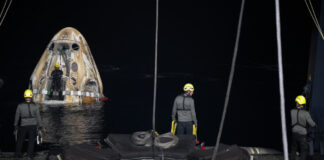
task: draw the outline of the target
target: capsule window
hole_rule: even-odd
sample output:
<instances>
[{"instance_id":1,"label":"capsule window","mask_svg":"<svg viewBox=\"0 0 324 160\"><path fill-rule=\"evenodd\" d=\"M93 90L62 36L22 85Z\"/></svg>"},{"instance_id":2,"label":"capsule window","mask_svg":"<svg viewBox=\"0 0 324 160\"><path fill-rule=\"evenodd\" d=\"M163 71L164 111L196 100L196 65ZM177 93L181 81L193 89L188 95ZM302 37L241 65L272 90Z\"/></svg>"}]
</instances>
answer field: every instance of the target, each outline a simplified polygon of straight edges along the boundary
<instances>
[{"instance_id":1,"label":"capsule window","mask_svg":"<svg viewBox=\"0 0 324 160\"><path fill-rule=\"evenodd\" d=\"M77 72L78 70L78 66L76 62L74 62L72 63L72 67L71 67L73 72Z\"/></svg>"},{"instance_id":2,"label":"capsule window","mask_svg":"<svg viewBox=\"0 0 324 160\"><path fill-rule=\"evenodd\" d=\"M74 43L72 45L72 49L76 51L80 49L78 48L80 48L78 44Z\"/></svg>"},{"instance_id":3,"label":"capsule window","mask_svg":"<svg viewBox=\"0 0 324 160\"><path fill-rule=\"evenodd\" d=\"M75 77L72 77L71 80L72 80L72 84L75 86L77 82L76 81Z\"/></svg>"},{"instance_id":4,"label":"capsule window","mask_svg":"<svg viewBox=\"0 0 324 160\"><path fill-rule=\"evenodd\" d=\"M49 48L49 50L53 50L55 46L54 42L53 44L52 42Z\"/></svg>"}]
</instances>

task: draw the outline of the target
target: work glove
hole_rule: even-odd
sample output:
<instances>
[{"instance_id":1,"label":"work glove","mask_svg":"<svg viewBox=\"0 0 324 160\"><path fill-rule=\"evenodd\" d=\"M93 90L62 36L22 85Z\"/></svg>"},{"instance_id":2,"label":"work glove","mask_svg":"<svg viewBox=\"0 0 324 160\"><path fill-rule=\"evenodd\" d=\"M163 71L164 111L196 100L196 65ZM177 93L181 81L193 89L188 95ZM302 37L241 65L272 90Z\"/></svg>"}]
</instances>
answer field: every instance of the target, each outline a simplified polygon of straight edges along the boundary
<instances>
[{"instance_id":1,"label":"work glove","mask_svg":"<svg viewBox=\"0 0 324 160\"><path fill-rule=\"evenodd\" d=\"M192 132L193 130L192 134L195 136L197 136L197 125L195 124L193 124L193 128Z\"/></svg>"},{"instance_id":2,"label":"work glove","mask_svg":"<svg viewBox=\"0 0 324 160\"><path fill-rule=\"evenodd\" d=\"M177 125L177 121L173 120L171 126L171 132L174 136L175 134Z\"/></svg>"}]
</instances>

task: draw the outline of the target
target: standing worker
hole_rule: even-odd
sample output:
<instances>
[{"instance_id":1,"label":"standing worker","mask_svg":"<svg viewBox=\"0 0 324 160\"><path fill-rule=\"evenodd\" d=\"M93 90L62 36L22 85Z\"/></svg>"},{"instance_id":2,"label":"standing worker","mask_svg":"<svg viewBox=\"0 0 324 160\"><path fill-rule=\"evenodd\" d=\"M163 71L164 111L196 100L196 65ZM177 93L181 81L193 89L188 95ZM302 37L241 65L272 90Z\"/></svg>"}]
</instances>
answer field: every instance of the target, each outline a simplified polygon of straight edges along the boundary
<instances>
[{"instance_id":1,"label":"standing worker","mask_svg":"<svg viewBox=\"0 0 324 160\"><path fill-rule=\"evenodd\" d=\"M15 126L15 130L14 132L17 138L15 155L16 157L20 157L22 156L21 152L23 144L24 141L27 134L28 134L28 149L27 151L29 158L32 158L34 149L35 140L37 133L37 127L41 128L41 121L39 109L39 106L32 102L33 92L29 89L27 89L24 93L25 102L19 104L16 110L14 126ZM18 124L19 120L21 117L21 122L19 126Z\"/></svg>"},{"instance_id":2,"label":"standing worker","mask_svg":"<svg viewBox=\"0 0 324 160\"><path fill-rule=\"evenodd\" d=\"M59 94L59 99L62 99L61 82L62 77L63 73L63 72L64 71L60 70L60 66L58 62L56 62L55 66L55 70L51 72L52 83L49 97L52 98L54 90L55 92L56 90Z\"/></svg>"},{"instance_id":3,"label":"standing worker","mask_svg":"<svg viewBox=\"0 0 324 160\"><path fill-rule=\"evenodd\" d=\"M196 133L197 123L197 121L195 109L194 100L192 96L194 92L194 86L190 83L186 83L188 84L185 84L183 89L184 93L177 96L174 101L172 112L172 117L173 123L176 122L177 124L177 129L176 134L178 135L182 135L186 134L187 135L192 134L196 135L193 132L193 128Z\"/></svg>"},{"instance_id":4,"label":"standing worker","mask_svg":"<svg viewBox=\"0 0 324 160\"><path fill-rule=\"evenodd\" d=\"M300 95L295 98L297 108L291 110L292 131L291 156L291 159L294 160L296 159L296 154L298 146L300 149L300 160L306 160L308 151L307 134L307 128L306 130L307 125L309 125L313 127L315 127L315 123L312 119L308 111L304 110L304 106L306 103L306 99L304 96Z\"/></svg>"}]
</instances>

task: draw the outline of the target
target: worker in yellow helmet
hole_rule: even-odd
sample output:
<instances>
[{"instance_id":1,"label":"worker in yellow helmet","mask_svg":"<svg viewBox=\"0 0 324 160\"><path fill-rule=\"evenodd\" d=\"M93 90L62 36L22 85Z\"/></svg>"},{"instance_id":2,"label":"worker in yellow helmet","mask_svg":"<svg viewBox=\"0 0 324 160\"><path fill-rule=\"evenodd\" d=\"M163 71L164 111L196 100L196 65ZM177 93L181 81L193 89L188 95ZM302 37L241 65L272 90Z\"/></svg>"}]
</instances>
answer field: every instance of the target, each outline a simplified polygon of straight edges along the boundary
<instances>
[{"instance_id":1,"label":"worker in yellow helmet","mask_svg":"<svg viewBox=\"0 0 324 160\"><path fill-rule=\"evenodd\" d=\"M20 157L22 156L21 151L26 135L28 135L28 147L27 152L29 157L32 158L33 154L34 148L35 139L37 134L37 127L41 128L41 120L40 116L39 107L38 105L32 102L33 94L31 90L27 88L24 93L25 102L21 103L17 106L14 123L15 129L14 133L16 137L16 148L15 155L16 157ZM19 118L20 120L20 125L19 122Z\"/></svg>"},{"instance_id":2,"label":"worker in yellow helmet","mask_svg":"<svg viewBox=\"0 0 324 160\"><path fill-rule=\"evenodd\" d=\"M307 130L306 126L309 125L313 127L317 126L316 125L314 121L312 119L308 111L304 109L304 107L306 103L306 99L304 96L300 95L298 96L297 96L295 100L296 102L296 108L291 110L291 115L292 133L291 154L291 159L294 160L296 159L296 153L298 149L299 146L300 150L300 160L306 160L308 153L308 148L309 148L306 138L307 140Z\"/></svg>"},{"instance_id":3,"label":"worker in yellow helmet","mask_svg":"<svg viewBox=\"0 0 324 160\"><path fill-rule=\"evenodd\" d=\"M175 122L177 123L176 128L177 126L176 133L177 135L181 135L188 134L186 135L193 134L193 126L194 125L196 130L197 124L197 120L196 116L194 100L192 96L194 93L194 86L190 83L188 83L184 85L183 89L184 93L177 96L174 101L172 112L172 117L173 123Z\"/></svg>"},{"instance_id":4,"label":"worker in yellow helmet","mask_svg":"<svg viewBox=\"0 0 324 160\"><path fill-rule=\"evenodd\" d=\"M62 100L62 88L61 79L62 81L63 71L60 69L60 65L57 61L55 65L55 70L51 73L51 77L52 81L51 88L49 96L51 98L53 97L53 93L54 91L58 92L59 96L59 100Z\"/></svg>"}]
</instances>

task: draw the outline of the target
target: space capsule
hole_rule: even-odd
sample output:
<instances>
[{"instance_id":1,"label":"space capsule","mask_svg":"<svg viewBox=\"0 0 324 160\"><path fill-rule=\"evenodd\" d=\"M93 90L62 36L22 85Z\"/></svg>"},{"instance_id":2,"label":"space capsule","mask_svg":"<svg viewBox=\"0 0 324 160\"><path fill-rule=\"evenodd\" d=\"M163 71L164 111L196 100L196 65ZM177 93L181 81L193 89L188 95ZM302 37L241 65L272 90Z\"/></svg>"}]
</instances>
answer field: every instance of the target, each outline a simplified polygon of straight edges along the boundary
<instances>
[{"instance_id":1,"label":"space capsule","mask_svg":"<svg viewBox=\"0 0 324 160\"><path fill-rule=\"evenodd\" d=\"M33 100L37 103L68 103L79 104L87 102L92 102L99 101L99 99L103 97L103 87L100 75L89 47L83 35L77 30L71 27L67 27L59 31L52 39L45 50L30 78L29 87L33 91L34 95ZM60 70L63 72L59 81L59 89L54 91L53 90L54 81L52 73L56 68L58 65Z\"/></svg>"}]
</instances>

